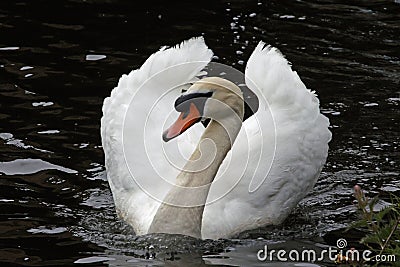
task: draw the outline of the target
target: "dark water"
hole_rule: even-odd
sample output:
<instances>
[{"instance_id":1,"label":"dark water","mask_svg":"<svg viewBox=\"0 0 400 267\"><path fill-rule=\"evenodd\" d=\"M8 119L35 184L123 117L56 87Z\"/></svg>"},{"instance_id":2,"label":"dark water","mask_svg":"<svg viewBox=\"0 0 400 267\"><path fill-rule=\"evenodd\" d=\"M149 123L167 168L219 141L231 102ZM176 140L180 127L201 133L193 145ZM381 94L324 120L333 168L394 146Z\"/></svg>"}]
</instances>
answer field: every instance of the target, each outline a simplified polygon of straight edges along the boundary
<instances>
[{"instance_id":1,"label":"dark water","mask_svg":"<svg viewBox=\"0 0 400 267\"><path fill-rule=\"evenodd\" d=\"M99 266L205 265L278 266L278 263L257 262L256 253L266 244L278 247L308 247L321 248L335 244L337 236L351 240L341 230L357 218L352 196L352 188L357 182L371 195L379 194L386 200L389 192L400 194L399 172L400 37L400 5L394 1L250 1L144 2L139 6L129 0L1 0L0 5L0 188L1 219L0 266L59 266L83 263ZM246 60L260 39L279 48L291 62L307 86L319 95L323 113L329 117L333 134L328 161L316 186L282 226L270 227L244 233L232 240L208 241L187 240L169 236L136 237L129 227L117 219L104 170L104 159L99 132L102 101L116 84L122 74L140 66L147 57L161 46L171 45L197 35L204 35L207 43L218 57L217 61L243 70ZM149 244L155 245L156 259L142 259ZM315 266L310 263L296 266ZM332 265L329 261L318 264Z\"/></svg>"}]
</instances>

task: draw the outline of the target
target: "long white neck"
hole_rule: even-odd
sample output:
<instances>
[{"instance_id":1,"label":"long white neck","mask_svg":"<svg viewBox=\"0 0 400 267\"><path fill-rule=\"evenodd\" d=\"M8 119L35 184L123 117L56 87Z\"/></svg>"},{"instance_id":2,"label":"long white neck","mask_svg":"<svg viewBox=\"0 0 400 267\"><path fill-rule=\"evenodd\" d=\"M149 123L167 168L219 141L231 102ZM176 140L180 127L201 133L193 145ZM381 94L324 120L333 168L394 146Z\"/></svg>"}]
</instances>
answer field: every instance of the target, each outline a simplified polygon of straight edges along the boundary
<instances>
[{"instance_id":1,"label":"long white neck","mask_svg":"<svg viewBox=\"0 0 400 267\"><path fill-rule=\"evenodd\" d=\"M201 137L200 141L183 170L176 179L176 183L166 196L163 202L156 213L148 232L151 233L169 233L189 235L197 238L201 238L201 231L202 219L204 208L211 184L222 162L226 156L239 132L242 123L239 117L236 118L232 117L218 121L212 120Z\"/></svg>"}]
</instances>

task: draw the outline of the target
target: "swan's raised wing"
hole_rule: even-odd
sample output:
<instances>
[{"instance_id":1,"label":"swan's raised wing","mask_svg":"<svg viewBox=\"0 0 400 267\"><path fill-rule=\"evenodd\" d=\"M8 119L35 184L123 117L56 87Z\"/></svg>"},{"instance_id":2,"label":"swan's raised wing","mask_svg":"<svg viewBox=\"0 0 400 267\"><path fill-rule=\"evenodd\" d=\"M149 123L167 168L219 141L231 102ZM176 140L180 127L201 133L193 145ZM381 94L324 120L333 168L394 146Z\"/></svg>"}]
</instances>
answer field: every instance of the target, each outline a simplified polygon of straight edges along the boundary
<instances>
[{"instance_id":1,"label":"swan's raised wing","mask_svg":"<svg viewBox=\"0 0 400 267\"><path fill-rule=\"evenodd\" d=\"M314 177L316 170L320 171L327 157L328 143L331 138L331 133L328 129L329 123L328 119L320 113L319 101L315 93L307 89L296 72L292 70L290 64L277 49L260 42L251 56L246 67L246 84L257 96L260 101L260 108L255 117L262 125L268 118L272 119L272 125L267 128L262 127L257 136L265 143L271 141L264 132L273 132L274 140L274 154L271 165L280 165L281 171L286 171L290 166L293 171L300 171L297 177L302 177L301 172L307 177ZM249 185L249 192L256 190L264 181L262 173L268 173L265 168L259 168L261 173L257 171ZM306 192L313 187L315 180L311 182L302 178L301 183L310 182ZM254 123L246 126L254 127ZM265 157L261 155L261 160ZM295 162L299 163L297 167Z\"/></svg>"},{"instance_id":2,"label":"swan's raised wing","mask_svg":"<svg viewBox=\"0 0 400 267\"><path fill-rule=\"evenodd\" d=\"M159 205L159 201L168 191L176 176L186 160L178 155L189 156L194 149L199 137L204 129L201 125L194 126L191 130L181 135L178 142L163 143L162 136L164 125L170 125L176 116L173 109L175 99L189 83L195 81L200 72L210 61L213 54L211 50L207 48L202 37L190 39L173 48L163 48L149 57L140 69L134 70L127 75L123 75L109 97L105 99L103 106L103 116L101 120L101 132L108 179L111 188L118 213L133 226L137 234L145 234Z\"/></svg>"},{"instance_id":3,"label":"swan's raised wing","mask_svg":"<svg viewBox=\"0 0 400 267\"><path fill-rule=\"evenodd\" d=\"M332 134L328 131L329 120L319 112L319 101L314 93L307 89L297 74L291 68L288 62L278 50L260 42L249 59L246 68L246 84L257 96L259 100L259 109L254 115L245 121L231 151L221 166L216 179L211 188L208 200L209 204L205 208L203 219L203 237L207 238L226 237L240 232L269 224L280 223L315 184L327 156L328 144Z\"/></svg>"}]
</instances>

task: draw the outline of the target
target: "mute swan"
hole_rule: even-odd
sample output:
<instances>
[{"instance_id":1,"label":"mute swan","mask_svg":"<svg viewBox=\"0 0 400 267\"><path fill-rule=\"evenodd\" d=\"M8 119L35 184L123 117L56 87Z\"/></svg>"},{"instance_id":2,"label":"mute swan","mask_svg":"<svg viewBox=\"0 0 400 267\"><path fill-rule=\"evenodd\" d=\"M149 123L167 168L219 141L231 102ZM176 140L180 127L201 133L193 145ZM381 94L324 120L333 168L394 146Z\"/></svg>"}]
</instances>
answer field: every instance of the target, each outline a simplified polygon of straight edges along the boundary
<instances>
[{"instance_id":1,"label":"mute swan","mask_svg":"<svg viewBox=\"0 0 400 267\"><path fill-rule=\"evenodd\" d=\"M216 239L230 237L243 231L282 222L296 205L313 187L326 160L331 133L328 129L329 120L319 112L319 102L315 94L308 90L279 51L260 42L247 62L245 77L246 84L259 98L259 108L255 114L243 122L243 97L239 88L230 81L215 77L199 79L203 69L211 60L213 54L201 37L191 39L171 48L163 48L149 57L141 68L121 77L118 85L104 102L101 123L101 131L107 175L118 215L133 227L137 235L158 232L183 234L195 237ZM212 118L206 129L197 121ZM182 87L189 90L181 94Z\"/></svg>"}]
</instances>

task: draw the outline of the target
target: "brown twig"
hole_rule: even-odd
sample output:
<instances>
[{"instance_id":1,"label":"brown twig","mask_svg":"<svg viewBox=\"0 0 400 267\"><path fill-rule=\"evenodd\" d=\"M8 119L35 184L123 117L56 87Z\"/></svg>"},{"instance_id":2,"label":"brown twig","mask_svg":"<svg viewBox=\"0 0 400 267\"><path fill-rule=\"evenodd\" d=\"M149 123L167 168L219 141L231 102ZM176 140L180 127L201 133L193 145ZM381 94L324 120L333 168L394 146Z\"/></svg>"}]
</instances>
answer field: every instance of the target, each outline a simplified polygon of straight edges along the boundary
<instances>
[{"instance_id":1,"label":"brown twig","mask_svg":"<svg viewBox=\"0 0 400 267\"><path fill-rule=\"evenodd\" d=\"M390 239L392 235L393 235L397 228L400 223L400 219L396 221L398 222L396 223L395 224L386 240L385 241L384 245L383 245L382 249L379 254L380 255L382 254Z\"/></svg>"}]
</instances>

